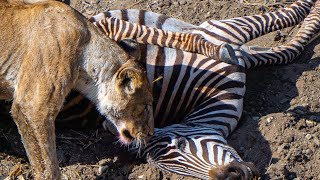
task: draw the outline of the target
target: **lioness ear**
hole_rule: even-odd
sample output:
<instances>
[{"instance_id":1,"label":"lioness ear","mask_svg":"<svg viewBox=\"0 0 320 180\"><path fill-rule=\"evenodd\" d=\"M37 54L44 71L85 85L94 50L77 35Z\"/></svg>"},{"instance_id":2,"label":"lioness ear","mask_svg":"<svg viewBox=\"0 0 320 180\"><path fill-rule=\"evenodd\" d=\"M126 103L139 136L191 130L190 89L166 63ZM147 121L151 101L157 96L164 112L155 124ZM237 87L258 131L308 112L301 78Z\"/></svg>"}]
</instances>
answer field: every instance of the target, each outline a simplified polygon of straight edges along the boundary
<instances>
[{"instance_id":1,"label":"lioness ear","mask_svg":"<svg viewBox=\"0 0 320 180\"><path fill-rule=\"evenodd\" d=\"M123 92L130 95L135 93L137 89L141 87L142 82L141 81L141 73L139 73L139 70L129 67L130 68L125 68L121 70L117 77L116 82L117 80L118 91Z\"/></svg>"},{"instance_id":2,"label":"lioness ear","mask_svg":"<svg viewBox=\"0 0 320 180\"><path fill-rule=\"evenodd\" d=\"M139 43L138 44L135 40L131 39L123 39L118 43L120 47L124 49L129 55L133 57L137 60L140 60L141 56L141 53Z\"/></svg>"}]
</instances>

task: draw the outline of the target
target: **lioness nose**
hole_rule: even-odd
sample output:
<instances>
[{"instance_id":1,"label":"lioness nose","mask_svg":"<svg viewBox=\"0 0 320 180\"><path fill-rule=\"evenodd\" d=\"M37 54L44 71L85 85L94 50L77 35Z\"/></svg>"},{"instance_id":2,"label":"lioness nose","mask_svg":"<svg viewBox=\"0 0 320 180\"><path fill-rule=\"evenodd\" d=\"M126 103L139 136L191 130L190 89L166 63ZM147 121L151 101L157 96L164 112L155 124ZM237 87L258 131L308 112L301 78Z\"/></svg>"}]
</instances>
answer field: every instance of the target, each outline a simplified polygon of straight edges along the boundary
<instances>
[{"instance_id":1,"label":"lioness nose","mask_svg":"<svg viewBox=\"0 0 320 180\"><path fill-rule=\"evenodd\" d=\"M131 140L134 139L134 138L127 129L126 129L122 130L123 137L124 136L129 139Z\"/></svg>"}]
</instances>

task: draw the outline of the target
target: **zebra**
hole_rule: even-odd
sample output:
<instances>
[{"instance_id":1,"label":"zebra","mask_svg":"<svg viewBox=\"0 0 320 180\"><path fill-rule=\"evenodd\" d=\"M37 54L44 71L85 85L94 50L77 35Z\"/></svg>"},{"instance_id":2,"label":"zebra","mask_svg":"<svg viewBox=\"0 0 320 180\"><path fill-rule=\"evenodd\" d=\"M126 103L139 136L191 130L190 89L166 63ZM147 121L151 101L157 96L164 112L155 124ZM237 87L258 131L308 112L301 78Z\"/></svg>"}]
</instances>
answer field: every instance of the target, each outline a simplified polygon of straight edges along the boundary
<instances>
[{"instance_id":1,"label":"zebra","mask_svg":"<svg viewBox=\"0 0 320 180\"><path fill-rule=\"evenodd\" d=\"M147 50L142 54L142 61L146 67L148 78L150 82L159 77L163 78L151 84L155 101L154 108L155 124L158 128L142 153L142 157L146 158L148 162L165 171L206 179L213 178L222 179L243 178L248 179L253 177L258 173L252 165L244 162L234 149L227 144L226 138L236 127L242 112L243 97L245 90L245 70L251 68L269 64L289 63L299 55L312 37L319 32L320 20L320 2L316 2L316 7L306 19L297 35L289 42L281 46L273 48L263 48L243 45L249 41L270 32L297 24L303 20L310 11L316 0L300 0L288 7L275 12L265 14L221 20L206 21L199 26L195 26L167 16L141 10L115 10L96 15L91 20L98 23L104 18L113 17L134 23L169 31L193 33L202 35L205 39L217 45L227 43L232 46L235 51L239 64L233 65L223 63L202 55L189 53L174 49L163 48L149 45L143 48ZM117 33L125 32L122 27Z\"/></svg>"}]
</instances>

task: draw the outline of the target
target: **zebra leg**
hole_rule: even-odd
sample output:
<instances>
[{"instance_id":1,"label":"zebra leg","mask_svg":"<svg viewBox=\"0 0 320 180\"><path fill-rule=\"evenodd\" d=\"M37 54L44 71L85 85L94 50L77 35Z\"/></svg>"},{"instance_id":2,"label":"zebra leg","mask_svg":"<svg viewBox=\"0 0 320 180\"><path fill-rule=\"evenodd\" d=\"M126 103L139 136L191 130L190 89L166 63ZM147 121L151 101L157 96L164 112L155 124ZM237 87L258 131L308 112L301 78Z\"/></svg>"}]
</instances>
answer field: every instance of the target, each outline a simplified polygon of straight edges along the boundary
<instances>
[{"instance_id":1,"label":"zebra leg","mask_svg":"<svg viewBox=\"0 0 320 180\"><path fill-rule=\"evenodd\" d=\"M231 45L235 51L237 57L239 62L238 64L244 67L249 68L252 66L243 56L241 52L240 47L247 42L263 35L270 32L292 26L297 24L303 20L307 15L310 12L311 8L316 0L299 0L286 8L284 8L275 12L268 13L261 15L257 15L241 17L224 20L217 20L207 21L201 24L198 29L197 29L192 32L201 34L205 39L216 44L227 43Z\"/></svg>"},{"instance_id":2,"label":"zebra leg","mask_svg":"<svg viewBox=\"0 0 320 180\"><path fill-rule=\"evenodd\" d=\"M257 15L241 17L224 20L217 20L207 21L201 24L199 30L204 32L200 32L206 39L212 42L217 42L221 41L236 46L240 46L245 43L263 35L270 32L292 26L297 24L301 22L309 13L312 7L316 0L299 0L292 4L287 8L284 8L277 11L268 13L261 15Z\"/></svg>"},{"instance_id":3,"label":"zebra leg","mask_svg":"<svg viewBox=\"0 0 320 180\"><path fill-rule=\"evenodd\" d=\"M234 51L230 45L223 43L220 45L216 45L204 39L201 35L192 33L167 31L162 29L150 27L144 25L133 23L112 17L106 17L105 13L101 13L102 15L99 14L90 18L91 22L96 26L110 38L118 42L125 39L132 39L138 42L138 43L156 45L162 47L166 47L178 49L189 52L202 54L208 57L225 62L233 63L237 64L237 59L235 55Z\"/></svg>"},{"instance_id":4,"label":"zebra leg","mask_svg":"<svg viewBox=\"0 0 320 180\"><path fill-rule=\"evenodd\" d=\"M185 124L176 124L160 129L156 129L155 133L151 140L148 142L147 146L143 151L142 156L147 159L148 162L164 171L171 172L187 176L192 176L204 179L233 179L238 178L251 179L258 176L258 172L254 166L250 163L243 162L243 161L234 149L228 145L223 133L219 130L211 128L189 126Z\"/></svg>"},{"instance_id":5,"label":"zebra leg","mask_svg":"<svg viewBox=\"0 0 320 180\"><path fill-rule=\"evenodd\" d=\"M292 62L297 56L301 54L307 44L313 40L313 38L316 38L320 31L320 1L317 1L314 8L308 16L307 16L298 32L291 41L283 45L277 47L271 48L263 48L255 46L242 46L240 51L241 51L242 56L248 65L247 68L260 66L268 64L286 64Z\"/></svg>"}]
</instances>

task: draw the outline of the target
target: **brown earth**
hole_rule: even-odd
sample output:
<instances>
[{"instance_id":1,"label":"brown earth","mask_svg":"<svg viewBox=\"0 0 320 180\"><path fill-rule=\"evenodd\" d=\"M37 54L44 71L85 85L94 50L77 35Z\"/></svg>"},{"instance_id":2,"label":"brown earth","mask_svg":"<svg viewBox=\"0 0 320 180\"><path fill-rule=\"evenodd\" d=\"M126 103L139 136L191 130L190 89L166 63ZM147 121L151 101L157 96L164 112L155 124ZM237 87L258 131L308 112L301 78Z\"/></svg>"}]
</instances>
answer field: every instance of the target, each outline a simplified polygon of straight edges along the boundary
<instances>
[{"instance_id":1,"label":"brown earth","mask_svg":"<svg viewBox=\"0 0 320 180\"><path fill-rule=\"evenodd\" d=\"M262 179L320 179L320 53L320 39L316 39L294 63L289 65L268 67L251 70L247 73L247 90L244 105L244 111L242 120L236 131L230 136L229 141L246 161L254 162L260 171ZM64 179L187 179L196 179L162 172L146 163L141 163L126 151L126 147L121 147L115 143L115 138L100 127L96 129L81 129L57 128L57 149L60 165ZM272 10L279 7L271 6L264 6L259 2L248 4L241 3L237 0L224 0L220 1L206 0L201 1L191 0L135 0L79 0L72 5L87 17L109 9L117 9L134 8L157 12L181 19L189 23L198 24L206 20L215 19L221 19L256 14ZM29 165L18 133L14 124L1 108L0 113L0 179L27 179L31 178ZM250 43L251 45L268 46L275 46L290 38L291 28L281 32L290 36L275 42L276 33L262 37ZM288 2L281 0L282 4Z\"/></svg>"}]
</instances>

